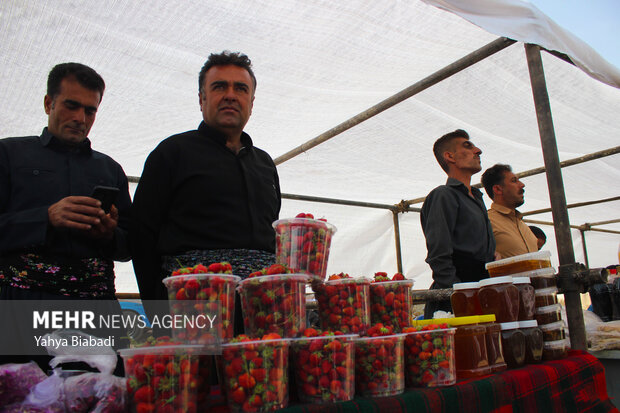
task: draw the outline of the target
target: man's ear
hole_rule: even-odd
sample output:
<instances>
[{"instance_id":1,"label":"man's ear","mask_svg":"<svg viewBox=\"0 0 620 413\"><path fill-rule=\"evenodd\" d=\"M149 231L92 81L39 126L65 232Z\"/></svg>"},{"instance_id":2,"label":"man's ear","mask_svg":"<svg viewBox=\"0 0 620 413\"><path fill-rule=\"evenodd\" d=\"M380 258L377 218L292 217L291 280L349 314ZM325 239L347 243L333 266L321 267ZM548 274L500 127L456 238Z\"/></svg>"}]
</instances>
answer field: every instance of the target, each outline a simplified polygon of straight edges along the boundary
<instances>
[{"instance_id":1,"label":"man's ear","mask_svg":"<svg viewBox=\"0 0 620 413\"><path fill-rule=\"evenodd\" d=\"M46 94L44 98L44 105L45 113L49 115L53 105L53 100L50 96Z\"/></svg>"},{"instance_id":2,"label":"man's ear","mask_svg":"<svg viewBox=\"0 0 620 413\"><path fill-rule=\"evenodd\" d=\"M443 156L443 157L447 164L448 163L453 163L455 162L453 153L449 151L444 151Z\"/></svg>"},{"instance_id":3,"label":"man's ear","mask_svg":"<svg viewBox=\"0 0 620 413\"><path fill-rule=\"evenodd\" d=\"M499 184L497 184L492 187L494 188L492 188L495 195L504 193L503 192L503 189L501 185Z\"/></svg>"}]
</instances>

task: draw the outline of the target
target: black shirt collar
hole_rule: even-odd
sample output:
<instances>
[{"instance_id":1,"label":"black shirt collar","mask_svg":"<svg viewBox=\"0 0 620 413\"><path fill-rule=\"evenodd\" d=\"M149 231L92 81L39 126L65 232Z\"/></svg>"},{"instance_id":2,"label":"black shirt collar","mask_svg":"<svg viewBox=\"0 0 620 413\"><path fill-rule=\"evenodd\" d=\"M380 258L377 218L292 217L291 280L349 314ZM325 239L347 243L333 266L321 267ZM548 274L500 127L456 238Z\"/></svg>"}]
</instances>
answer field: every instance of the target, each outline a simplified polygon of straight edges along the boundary
<instances>
[{"instance_id":1,"label":"black shirt collar","mask_svg":"<svg viewBox=\"0 0 620 413\"><path fill-rule=\"evenodd\" d=\"M464 183L454 178L449 177L446 182L446 186L447 185L454 187L462 192L468 195L469 192L467 188ZM477 188L473 186L471 186L471 192L473 196L477 199L481 200L483 197L483 193Z\"/></svg>"},{"instance_id":2,"label":"black shirt collar","mask_svg":"<svg viewBox=\"0 0 620 413\"><path fill-rule=\"evenodd\" d=\"M220 144L225 146L227 140L226 135L214 128L209 126L203 120L199 125L198 129L203 135L212 140ZM242 132L240 140L241 140L242 147L248 150L253 147L253 143L251 138L246 132Z\"/></svg>"},{"instance_id":3,"label":"black shirt collar","mask_svg":"<svg viewBox=\"0 0 620 413\"><path fill-rule=\"evenodd\" d=\"M44 146L69 152L75 150L80 153L90 154L92 151L91 145L91 141L87 138L80 144L76 146L65 145L62 141L49 132L47 127L45 127L42 132L40 139L41 144Z\"/></svg>"}]
</instances>

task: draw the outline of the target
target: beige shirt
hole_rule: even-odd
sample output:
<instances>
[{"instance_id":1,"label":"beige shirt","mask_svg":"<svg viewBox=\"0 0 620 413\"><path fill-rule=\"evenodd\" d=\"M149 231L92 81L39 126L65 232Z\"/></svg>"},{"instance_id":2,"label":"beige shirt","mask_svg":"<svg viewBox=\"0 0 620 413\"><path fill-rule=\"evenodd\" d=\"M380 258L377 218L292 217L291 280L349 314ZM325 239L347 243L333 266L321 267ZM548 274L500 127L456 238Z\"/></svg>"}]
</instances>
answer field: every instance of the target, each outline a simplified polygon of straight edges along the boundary
<instances>
[{"instance_id":1,"label":"beige shirt","mask_svg":"<svg viewBox=\"0 0 620 413\"><path fill-rule=\"evenodd\" d=\"M496 251L500 254L501 258L505 258L509 257L538 251L536 237L529 228L522 220L522 215L517 211L492 202L491 207L488 211L488 216L492 226L494 235L496 242Z\"/></svg>"}]
</instances>

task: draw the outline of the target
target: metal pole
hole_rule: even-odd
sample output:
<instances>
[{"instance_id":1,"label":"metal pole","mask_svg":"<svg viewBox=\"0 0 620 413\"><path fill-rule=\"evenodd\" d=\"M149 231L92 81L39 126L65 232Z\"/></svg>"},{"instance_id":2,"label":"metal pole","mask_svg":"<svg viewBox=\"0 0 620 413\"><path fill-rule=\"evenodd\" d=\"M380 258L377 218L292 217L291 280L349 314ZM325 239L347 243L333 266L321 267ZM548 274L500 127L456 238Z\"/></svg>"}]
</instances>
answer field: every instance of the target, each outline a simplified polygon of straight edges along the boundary
<instances>
[{"instance_id":1,"label":"metal pole","mask_svg":"<svg viewBox=\"0 0 620 413\"><path fill-rule=\"evenodd\" d=\"M392 96L382 101L361 113L349 119L329 130L282 155L274 160L275 164L278 165L322 143L347 130L393 106L459 72L515 43L515 41L507 38L501 37L456 61Z\"/></svg>"},{"instance_id":2,"label":"metal pole","mask_svg":"<svg viewBox=\"0 0 620 413\"><path fill-rule=\"evenodd\" d=\"M582 241L582 247L584 255L585 264L586 268L589 268L589 264L587 251L585 235L585 231L584 229L580 229L580 233Z\"/></svg>"},{"instance_id":3,"label":"metal pole","mask_svg":"<svg viewBox=\"0 0 620 413\"><path fill-rule=\"evenodd\" d=\"M576 270L575 260L563 183L549 99L539 46L526 43L525 48L537 118L546 172L559 257L560 269L558 280L565 293L566 310L570 331L571 345L573 349L583 350L587 349L585 329L579 291L579 287L573 277Z\"/></svg>"},{"instance_id":4,"label":"metal pole","mask_svg":"<svg viewBox=\"0 0 620 413\"><path fill-rule=\"evenodd\" d=\"M577 203L567 205L567 208L573 208L592 205L602 203L615 201L620 200L620 196L599 200L593 201L589 201ZM545 209L534 210L521 213L524 216L533 215L552 211L552 208L543 208ZM612 223L610 222L603 222L606 223Z\"/></svg>"},{"instance_id":5,"label":"metal pole","mask_svg":"<svg viewBox=\"0 0 620 413\"><path fill-rule=\"evenodd\" d=\"M399 212L393 209L393 218L396 249L397 266L398 272L402 273L403 271L402 261L401 246L400 236L399 223Z\"/></svg>"}]
</instances>

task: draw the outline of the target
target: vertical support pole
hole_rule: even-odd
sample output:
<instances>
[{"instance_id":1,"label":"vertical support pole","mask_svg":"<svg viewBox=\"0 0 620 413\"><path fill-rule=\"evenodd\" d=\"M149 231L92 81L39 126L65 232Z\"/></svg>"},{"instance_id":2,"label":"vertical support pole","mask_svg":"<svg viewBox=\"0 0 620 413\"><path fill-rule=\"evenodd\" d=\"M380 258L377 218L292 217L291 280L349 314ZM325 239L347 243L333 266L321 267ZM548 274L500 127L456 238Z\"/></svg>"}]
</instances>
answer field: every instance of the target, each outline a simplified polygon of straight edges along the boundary
<instances>
[{"instance_id":1,"label":"vertical support pole","mask_svg":"<svg viewBox=\"0 0 620 413\"><path fill-rule=\"evenodd\" d=\"M398 272L403 273L402 260L401 247L400 236L398 210L392 210L393 216L394 229L396 249L397 267Z\"/></svg>"},{"instance_id":2,"label":"vertical support pole","mask_svg":"<svg viewBox=\"0 0 620 413\"><path fill-rule=\"evenodd\" d=\"M570 332L571 345L572 349L587 350L585 330L579 288L574 279L574 273L576 269L574 253L563 183L550 105L539 46L532 44L526 44L525 48L537 118L538 125L545 166L560 264L559 283L564 291L567 315Z\"/></svg>"},{"instance_id":3,"label":"vertical support pole","mask_svg":"<svg viewBox=\"0 0 620 413\"><path fill-rule=\"evenodd\" d=\"M585 231L584 229L580 229L580 233L582 241L582 246L584 255L585 265L588 270L589 268L589 262L588 258L586 242L585 235Z\"/></svg>"}]
</instances>

